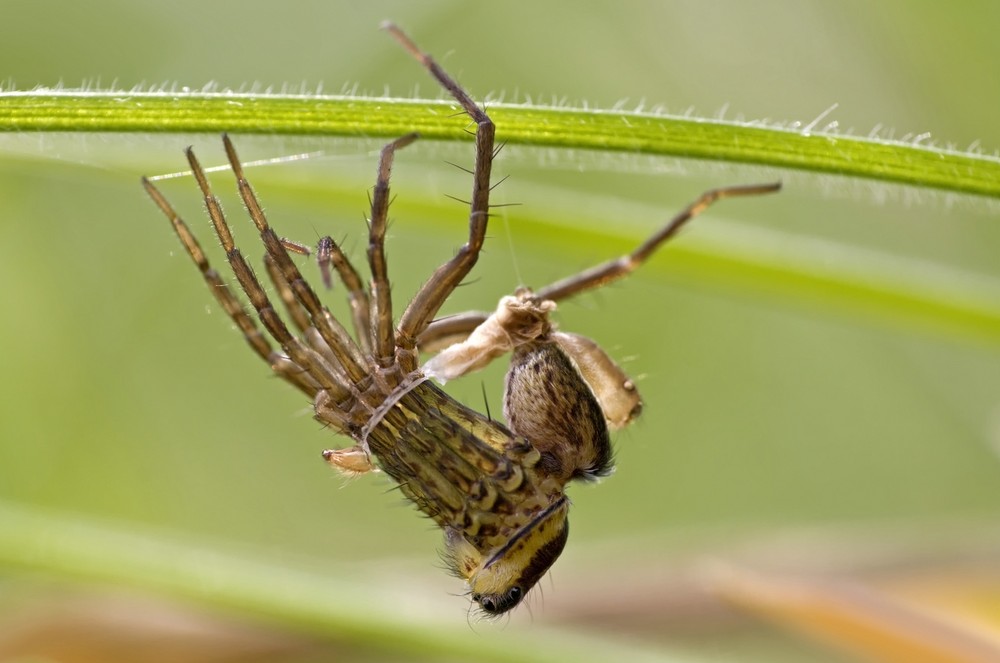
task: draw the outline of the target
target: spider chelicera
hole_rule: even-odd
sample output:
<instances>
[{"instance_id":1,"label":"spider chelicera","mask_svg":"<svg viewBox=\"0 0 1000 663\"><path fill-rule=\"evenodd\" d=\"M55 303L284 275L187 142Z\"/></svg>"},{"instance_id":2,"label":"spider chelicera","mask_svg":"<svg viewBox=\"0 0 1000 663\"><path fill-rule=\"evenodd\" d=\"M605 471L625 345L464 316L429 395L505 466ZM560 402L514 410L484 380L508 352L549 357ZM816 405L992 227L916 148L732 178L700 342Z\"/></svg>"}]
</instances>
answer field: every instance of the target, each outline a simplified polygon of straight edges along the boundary
<instances>
[{"instance_id":1,"label":"spider chelicera","mask_svg":"<svg viewBox=\"0 0 1000 663\"><path fill-rule=\"evenodd\" d=\"M309 253L302 245L278 237L266 218L228 135L222 141L244 203L265 247L265 269L296 331L289 328L234 241L224 214L192 149L186 156L232 271L264 328L263 332L208 260L190 229L151 182L144 178L142 185L168 219L217 300L253 349L281 377L312 399L317 420L355 441L351 447L323 452L328 464L353 475L381 469L399 484L403 494L445 531L446 557L454 572L467 581L472 598L486 614L498 615L515 607L561 554L568 535L567 482L604 476L613 469L609 430L629 424L642 406L634 384L600 347L588 338L555 330L548 317L558 301L628 275L692 218L720 198L773 193L780 184L721 188L703 194L633 252L537 290L522 288L501 300L494 314L474 312L436 319L439 309L476 263L488 227L491 165L496 155L494 123L448 74L392 23L384 27L449 92L475 124L475 160L467 242L427 280L395 321L384 247L389 199L389 180L395 152L416 140L417 134L405 135L382 148L371 204L367 258L372 276L367 286L340 247L329 236L319 241L317 254L324 281L329 287L332 267L347 289L353 335L327 310L288 253ZM504 399L506 426L455 401L434 384L461 376L508 352L512 355ZM441 351L421 367L420 352Z\"/></svg>"}]
</instances>

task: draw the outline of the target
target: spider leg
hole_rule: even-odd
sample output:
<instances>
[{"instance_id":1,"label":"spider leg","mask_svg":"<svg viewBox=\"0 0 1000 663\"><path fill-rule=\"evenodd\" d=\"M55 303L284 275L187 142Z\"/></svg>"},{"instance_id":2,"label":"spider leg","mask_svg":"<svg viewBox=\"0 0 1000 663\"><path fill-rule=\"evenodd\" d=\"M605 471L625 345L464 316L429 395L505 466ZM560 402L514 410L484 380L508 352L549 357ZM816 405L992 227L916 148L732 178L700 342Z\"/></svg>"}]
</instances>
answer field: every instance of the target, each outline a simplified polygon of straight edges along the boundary
<instances>
[{"instance_id":1,"label":"spider leg","mask_svg":"<svg viewBox=\"0 0 1000 663\"><path fill-rule=\"evenodd\" d=\"M431 321L417 339L417 347L421 353L432 353L437 352L451 345L464 341L476 328L487 320L491 314L480 311L468 311Z\"/></svg>"},{"instance_id":2,"label":"spider leg","mask_svg":"<svg viewBox=\"0 0 1000 663\"><path fill-rule=\"evenodd\" d=\"M669 239L675 235L685 223L702 212L713 203L724 198L767 194L780 190L780 182L760 185L738 186L710 190L704 193L631 253L548 285L534 292L534 301L561 301L586 290L596 288L628 275L646 260ZM491 314L479 311L468 311L435 320L429 323L418 336L418 346L421 352L433 352L463 340L488 318Z\"/></svg>"},{"instance_id":3,"label":"spider leg","mask_svg":"<svg viewBox=\"0 0 1000 663\"><path fill-rule=\"evenodd\" d=\"M535 301L560 301L587 290L597 288L629 275L644 262L661 246L678 232L685 223L698 215L715 202L725 198L760 195L776 192L781 188L780 182L755 185L735 186L713 189L705 192L674 217L662 228L651 236L632 252L548 285L534 292Z\"/></svg>"},{"instance_id":4,"label":"spider leg","mask_svg":"<svg viewBox=\"0 0 1000 663\"><path fill-rule=\"evenodd\" d=\"M271 345L229 287L224 283L219 274L209 263L200 245L188 226L160 192L147 178L143 178L142 183L149 196L170 221L184 248L197 266L210 290L226 313L242 332L247 342L258 356L267 361L278 375L311 397L321 388L317 379L308 373L305 367L306 362L300 363L272 349ZM303 354L297 353L301 360Z\"/></svg>"},{"instance_id":5,"label":"spider leg","mask_svg":"<svg viewBox=\"0 0 1000 663\"><path fill-rule=\"evenodd\" d=\"M298 300L309 314L313 325L337 358L338 366L342 368L355 386L361 387L367 382L368 372L366 368L367 361L348 333L320 302L314 291L304 279L281 241L268 223L259 203L245 176L239 159L228 135L224 135L223 140L227 156L237 180L240 194L252 219L260 232L260 236L269 256L273 259ZM213 197L207 192L207 182L202 174L199 182L206 193L206 201Z\"/></svg>"},{"instance_id":6,"label":"spider leg","mask_svg":"<svg viewBox=\"0 0 1000 663\"><path fill-rule=\"evenodd\" d=\"M379 367L385 369L394 365L396 360L395 334L394 334L390 283L388 277L384 247L389 203L389 179L396 149L405 147L415 141L419 135L410 133L384 146L381 152L378 168L377 179L371 204L371 217L369 223L369 244L367 253L372 276L371 285L372 302L370 319L374 322L371 343L374 350L374 357Z\"/></svg>"},{"instance_id":7,"label":"spider leg","mask_svg":"<svg viewBox=\"0 0 1000 663\"><path fill-rule=\"evenodd\" d=\"M265 253L264 260L265 268L295 326L301 333L308 346L321 355L326 362L333 366L337 365L337 360L329 346L312 324L308 314L298 301L295 295L280 269L271 257ZM316 392L310 394L315 397Z\"/></svg>"},{"instance_id":8,"label":"spider leg","mask_svg":"<svg viewBox=\"0 0 1000 663\"><path fill-rule=\"evenodd\" d=\"M365 354L371 355L370 307L368 294L357 271L339 246L330 236L320 238L317 247L317 260L325 286L331 289L332 283L330 272L331 263L348 291L348 300L357 341Z\"/></svg>"},{"instance_id":9,"label":"spider leg","mask_svg":"<svg viewBox=\"0 0 1000 663\"><path fill-rule=\"evenodd\" d=\"M346 256L329 235L320 239L317 245L317 262L324 285L327 289L332 289L331 264L336 269L341 280L348 290L348 302L351 309L352 321L356 334L356 340L359 344L363 353L367 355L371 354L371 348L368 295L358 273ZM313 253L307 245L285 238L281 238L282 245L290 252L309 257ZM278 285L277 278L272 270L278 265L265 253L265 262L270 261L268 267L272 280ZM296 321L301 331L311 327L311 323L300 324ZM287 292L294 300L294 294L287 286L287 281L280 277L286 285ZM301 307L297 307L296 313L309 317ZM282 294L290 314L289 300Z\"/></svg>"},{"instance_id":10,"label":"spider leg","mask_svg":"<svg viewBox=\"0 0 1000 663\"><path fill-rule=\"evenodd\" d=\"M504 297L494 314L471 311L431 322L417 338L421 351L437 348L440 353L423 365L425 373L441 381L452 379L476 370L520 344L548 335L572 358L602 402L612 424L619 428L636 416L640 402L634 386L623 372L593 341L576 335L552 333L547 321L554 302L627 276L647 259L688 221L721 198L769 193L779 189L779 183L714 189L704 193L632 252L547 286L534 293L526 289L519 290L515 297Z\"/></svg>"},{"instance_id":11,"label":"spider leg","mask_svg":"<svg viewBox=\"0 0 1000 663\"><path fill-rule=\"evenodd\" d=\"M307 313L298 302L287 281L279 268L270 255L265 253L263 257L263 262L270 278L296 328L303 334L312 326Z\"/></svg>"},{"instance_id":12,"label":"spider leg","mask_svg":"<svg viewBox=\"0 0 1000 663\"><path fill-rule=\"evenodd\" d=\"M389 201L389 179L395 150L406 146L417 138L416 134L409 134L385 146L380 157L377 180L371 206L368 257L372 275L371 290L373 298L371 304L356 269L329 236L321 239L317 249L318 260L324 281L329 288L330 280L329 265L333 264L348 290L355 328L363 348L370 353L372 347L376 348L374 356L380 368L388 368L395 363L395 353L390 284L388 278L384 247ZM325 450L322 455L329 465L347 476L355 476L376 470L370 454L362 443L348 448L336 450ZM305 311L299 305L279 269L268 256L266 262L291 314L304 333L316 330L309 325ZM369 321L375 321L376 329L372 332ZM310 340L316 348L314 339Z\"/></svg>"},{"instance_id":13,"label":"spider leg","mask_svg":"<svg viewBox=\"0 0 1000 663\"><path fill-rule=\"evenodd\" d=\"M236 246L218 200L212 192L205 174L192 149L188 148L186 155L197 183L202 192L204 201L215 230L237 279L268 332L279 342L291 361L306 370L331 397L340 401L354 397L356 393L351 384L341 372L340 366L328 364L316 352L302 344L288 329L271 304L259 281Z\"/></svg>"},{"instance_id":14,"label":"spider leg","mask_svg":"<svg viewBox=\"0 0 1000 663\"><path fill-rule=\"evenodd\" d=\"M421 51L411 39L396 26L385 22L383 27L449 92L476 124L476 151L469 222L469 238L453 258L437 269L410 302L400 319L396 334L401 363L406 371L416 369L417 359L414 352L418 337L434 317L446 299L475 265L485 237L489 211L490 177L494 152L495 126L484 110L478 107L461 86L441 68L431 56Z\"/></svg>"},{"instance_id":15,"label":"spider leg","mask_svg":"<svg viewBox=\"0 0 1000 663\"><path fill-rule=\"evenodd\" d=\"M311 348L321 355L328 362L335 365L336 359L331 350L317 330L312 325L307 311L302 307L281 271L270 255L265 254L264 263L270 278L279 294L291 318ZM323 456L330 465L344 474L353 477L376 469L372 463L370 457L361 444L344 449L323 451ZM317 386L309 395L315 397L319 389Z\"/></svg>"}]
</instances>

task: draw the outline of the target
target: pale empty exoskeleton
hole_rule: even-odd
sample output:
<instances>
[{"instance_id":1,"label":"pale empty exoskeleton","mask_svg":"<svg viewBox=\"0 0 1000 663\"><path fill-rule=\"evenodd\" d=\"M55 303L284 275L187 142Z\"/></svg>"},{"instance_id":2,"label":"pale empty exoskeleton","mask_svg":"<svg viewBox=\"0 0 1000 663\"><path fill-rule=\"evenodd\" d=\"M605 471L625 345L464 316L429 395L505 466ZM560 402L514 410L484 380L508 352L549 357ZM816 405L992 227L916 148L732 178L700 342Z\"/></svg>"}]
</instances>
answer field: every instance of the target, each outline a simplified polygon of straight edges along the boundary
<instances>
[{"instance_id":1,"label":"pale empty exoskeleton","mask_svg":"<svg viewBox=\"0 0 1000 663\"><path fill-rule=\"evenodd\" d=\"M467 581L473 600L488 614L500 614L516 606L560 555L568 536L567 482L607 475L613 467L608 430L629 424L642 405L633 383L592 340L555 330L548 318L557 301L628 275L691 218L720 198L776 192L778 184L726 188L706 192L632 253L535 291L523 288L502 299L493 314L475 312L435 319L442 305L475 265L488 227L491 164L495 156L494 125L463 89L394 25L383 25L455 99L475 123L475 159L468 242L424 283L397 321L393 312L384 246L389 198L389 176L395 152L417 138L413 133L388 144L382 151L372 198L367 256L372 278L367 287L340 248L328 237L319 242L318 255L324 281L329 284L331 264L348 291L354 336L329 313L287 252L306 252L301 245L279 238L266 219L228 136L222 139L243 200L265 246L265 268L297 332L290 331L234 242L222 211L192 150L187 151L188 160L231 268L265 330L281 347L277 351L209 262L189 228L149 180L142 180L148 193L166 215L218 301L257 354L281 377L312 398L316 419L354 440L353 447L323 452L329 464L352 474L380 469L392 477L410 500L444 530L447 558L456 573ZM455 401L432 383L461 376L508 352L512 355L504 402L506 426ZM421 367L419 352L441 351Z\"/></svg>"}]
</instances>

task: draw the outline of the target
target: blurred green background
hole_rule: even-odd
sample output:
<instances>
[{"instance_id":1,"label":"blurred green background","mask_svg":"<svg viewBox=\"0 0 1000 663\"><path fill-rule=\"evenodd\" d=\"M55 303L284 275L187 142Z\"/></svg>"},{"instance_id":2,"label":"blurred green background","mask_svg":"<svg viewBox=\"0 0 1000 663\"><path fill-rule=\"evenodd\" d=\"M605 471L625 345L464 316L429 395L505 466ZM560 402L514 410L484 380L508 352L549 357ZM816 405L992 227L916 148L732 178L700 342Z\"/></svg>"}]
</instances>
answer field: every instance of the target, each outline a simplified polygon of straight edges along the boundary
<instances>
[{"instance_id":1,"label":"blurred green background","mask_svg":"<svg viewBox=\"0 0 1000 663\"><path fill-rule=\"evenodd\" d=\"M852 304L850 300L672 260L669 247L627 282L560 306L561 328L594 337L639 378L647 407L640 422L616 438L618 474L598 486L573 486L572 541L531 609L515 616L502 638L559 625L719 660L847 660L764 629L729 623L729 639L677 626L691 618L669 595L693 565L765 547L790 568L812 568L831 557L848 567L876 549L903 561L995 544L1000 506L1000 340ZM165 222L140 190L138 177L184 170L182 147L194 143L206 165L223 162L217 136L0 134L0 501L13 505L239 548L284 566L314 568L420 594L457 630L467 630L461 584L439 572L435 552L440 535L377 476L345 484L320 461L320 450L341 444L310 418L308 405L254 358L211 298ZM267 86L439 97L434 83L376 27L386 17L399 22L474 94L596 107L662 105L670 112L806 123L836 103L827 121L860 135L930 136L937 144L996 151L1000 7L991 2L847 1L559 3L359 2L8 2L0 58L15 89L57 85ZM743 232L773 251L795 252L803 241L832 242L848 259L913 261L998 283L1000 235L994 202L827 177L674 160L508 148L494 170L510 178L496 191L503 208L471 284L457 292L447 310L488 309L520 283L538 286L628 250L706 187L782 178L787 190L778 197L725 202L691 228L677 245ZM363 220L378 141L236 137L244 160L323 150L320 158L250 170L278 232L306 243L331 233L363 261ZM444 162L471 164L471 145L416 144L398 157L388 254L397 307L463 241L466 219L463 207L445 195L466 196L469 178ZM501 409L503 365L448 386L456 397L481 410L484 390L494 413ZM162 185L210 248L215 246L190 177ZM253 234L224 172L214 178L243 244L252 248ZM16 615L27 579L7 578L7 613Z\"/></svg>"}]
</instances>

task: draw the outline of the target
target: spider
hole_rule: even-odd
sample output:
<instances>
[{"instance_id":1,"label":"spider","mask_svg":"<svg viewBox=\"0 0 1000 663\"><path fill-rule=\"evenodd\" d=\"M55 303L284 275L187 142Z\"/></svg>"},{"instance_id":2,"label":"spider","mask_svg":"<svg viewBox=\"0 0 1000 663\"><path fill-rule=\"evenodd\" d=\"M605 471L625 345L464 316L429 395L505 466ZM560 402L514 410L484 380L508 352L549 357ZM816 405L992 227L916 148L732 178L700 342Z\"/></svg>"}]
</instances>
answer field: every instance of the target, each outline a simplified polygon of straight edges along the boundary
<instances>
[{"instance_id":1,"label":"spider","mask_svg":"<svg viewBox=\"0 0 1000 663\"><path fill-rule=\"evenodd\" d=\"M340 247L329 236L319 241L317 255L324 283L331 285L331 266L347 289L354 336L327 310L288 253L309 253L306 247L279 237L265 216L228 135L222 139L242 199L264 245L266 271L297 333L290 329L234 241L227 220L191 147L185 153L227 260L266 334L209 262L189 227L147 177L142 180L147 192L167 218L217 300L255 352L279 376L312 399L316 419L354 441L350 448L322 452L328 464L352 475L382 470L397 482L403 494L444 530L447 563L468 585L472 599L486 615L499 615L516 606L562 553L568 534L567 482L607 476L613 469L609 430L627 425L642 409L634 384L597 344L584 337L555 330L549 318L558 301L628 275L692 218L720 198L773 193L779 184L728 187L705 192L633 252L537 290L522 288L501 300L494 314L474 312L436 319L440 308L476 263L488 227L491 166L496 155L494 123L453 78L394 24L382 26L449 92L475 124L475 160L467 242L425 282L396 322L384 250L391 170L396 152L418 139L416 134L405 135L382 148L371 205L367 256L372 278L367 286ZM504 397L505 425L458 403L434 384L465 375L507 352L512 356ZM421 367L420 352L441 351Z\"/></svg>"}]
</instances>

